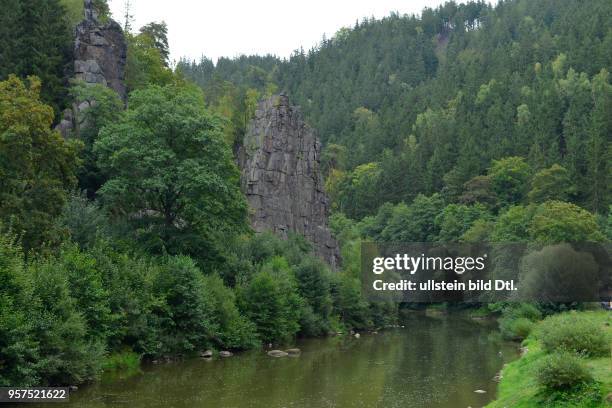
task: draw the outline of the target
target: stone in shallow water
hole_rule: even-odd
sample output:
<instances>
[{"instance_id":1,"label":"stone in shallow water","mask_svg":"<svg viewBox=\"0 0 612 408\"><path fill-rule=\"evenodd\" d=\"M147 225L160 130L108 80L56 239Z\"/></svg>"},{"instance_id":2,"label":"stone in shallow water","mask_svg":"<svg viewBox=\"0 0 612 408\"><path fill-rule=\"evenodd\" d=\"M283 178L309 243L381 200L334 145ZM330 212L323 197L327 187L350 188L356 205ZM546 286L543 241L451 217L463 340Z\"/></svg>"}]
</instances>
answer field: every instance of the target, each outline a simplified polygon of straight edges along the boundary
<instances>
[{"instance_id":1,"label":"stone in shallow water","mask_svg":"<svg viewBox=\"0 0 612 408\"><path fill-rule=\"evenodd\" d=\"M272 350L267 353L267 354L272 357L284 357L288 356L288 353L280 350Z\"/></svg>"}]
</instances>

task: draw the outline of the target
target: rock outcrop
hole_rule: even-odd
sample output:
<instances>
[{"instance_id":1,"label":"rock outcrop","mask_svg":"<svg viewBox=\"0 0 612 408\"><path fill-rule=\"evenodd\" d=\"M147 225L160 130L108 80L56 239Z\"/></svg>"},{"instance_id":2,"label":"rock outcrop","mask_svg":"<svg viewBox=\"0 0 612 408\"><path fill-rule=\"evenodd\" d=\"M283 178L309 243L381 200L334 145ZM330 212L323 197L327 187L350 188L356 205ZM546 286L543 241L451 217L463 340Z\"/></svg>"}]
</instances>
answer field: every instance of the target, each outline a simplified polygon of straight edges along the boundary
<instances>
[{"instance_id":1,"label":"rock outcrop","mask_svg":"<svg viewBox=\"0 0 612 408\"><path fill-rule=\"evenodd\" d=\"M242 172L241 183L251 209L251 224L256 233L269 230L285 238L290 231L301 234L313 244L316 253L334 269L339 266L339 254L338 245L328 227L329 201L324 191L322 177L320 170L320 144L313 130L305 124L299 108L291 106L286 95L281 94L260 101L253 120L250 124L241 147L238 152L238 160Z\"/></svg>"},{"instance_id":2,"label":"rock outcrop","mask_svg":"<svg viewBox=\"0 0 612 408\"><path fill-rule=\"evenodd\" d=\"M85 18L76 28L74 52L74 66L75 78L90 84L101 84L115 90L124 102L127 96L125 81L125 68L127 60L127 43L122 28L116 21L109 19L105 22L101 22L92 4L92 0L85 0Z\"/></svg>"},{"instance_id":3,"label":"rock outcrop","mask_svg":"<svg viewBox=\"0 0 612 408\"><path fill-rule=\"evenodd\" d=\"M127 91L125 83L125 68L127 60L127 43L121 26L115 21L110 18L103 22L99 17L93 5L91 0L84 0L84 20L78 24L75 30L74 55L74 78L92 85L98 84L106 86L114 90L125 103L127 99ZM86 101L78 104L74 104L71 109L66 109L63 113L63 119L56 128L65 137L69 136L80 128L83 124L78 122L83 115L78 115L96 101Z\"/></svg>"}]
</instances>

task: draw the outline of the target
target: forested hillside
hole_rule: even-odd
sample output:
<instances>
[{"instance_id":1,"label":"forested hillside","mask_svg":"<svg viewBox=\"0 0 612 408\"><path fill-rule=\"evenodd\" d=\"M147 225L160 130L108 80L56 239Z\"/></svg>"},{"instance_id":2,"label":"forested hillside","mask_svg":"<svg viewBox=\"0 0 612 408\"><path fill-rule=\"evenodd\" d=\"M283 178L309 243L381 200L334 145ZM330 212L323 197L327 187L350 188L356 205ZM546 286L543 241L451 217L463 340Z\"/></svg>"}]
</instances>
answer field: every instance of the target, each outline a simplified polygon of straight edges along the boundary
<instances>
[{"instance_id":1,"label":"forested hillside","mask_svg":"<svg viewBox=\"0 0 612 408\"><path fill-rule=\"evenodd\" d=\"M465 184L475 176L484 175L494 160L516 155L523 157L533 173L557 164L565 168L572 183L571 201L599 213L607 213L610 199L610 69L612 65L612 4L606 0L580 1L520 1L503 1L493 8L484 2L461 5L450 2L435 10L427 9L419 16L392 15L381 20L363 20L353 27L343 29L308 52L298 51L288 60L282 61L267 57L241 57L234 60L220 59L216 67L206 58L197 64L183 61L178 69L206 89L210 104L224 105L244 88L265 92L270 89L286 90L293 99L300 104L326 146L325 163L328 173L328 189L340 211L357 218L373 213L384 202L412 201L418 194L442 193L446 201L457 202L465 190Z\"/></svg>"},{"instance_id":2,"label":"forested hillside","mask_svg":"<svg viewBox=\"0 0 612 408\"><path fill-rule=\"evenodd\" d=\"M158 361L194 356L209 349L237 350L354 330L374 330L396 323L398 304L368 302L361 294L360 240L420 242L530 242L542 244L582 241L609 242L612 237L612 82L612 3L608 0L507 0L492 6L485 2L449 3L416 16L391 15L383 19L364 19L308 51L298 50L289 58L250 56L170 63L167 25L155 21L135 31L130 18L113 25L128 51L119 66L128 94L126 102L103 82L75 80L73 69L74 32L84 13L82 0L7 0L0 16L0 385L71 385L95 380L102 371L136 365L143 359ZM260 98L284 91L300 106L323 143L322 170L333 211L330 224L342 248L342 269L332 272L303 237L291 235L285 241L268 233L253 234L235 157ZM509 338L523 339L542 316L583 304L563 305L495 305L490 309L502 317L502 333ZM111 19L106 0L87 0L89 29L100 31ZM55 128L63 120L73 125L63 137ZM100 65L84 64L98 77Z\"/></svg>"}]
</instances>

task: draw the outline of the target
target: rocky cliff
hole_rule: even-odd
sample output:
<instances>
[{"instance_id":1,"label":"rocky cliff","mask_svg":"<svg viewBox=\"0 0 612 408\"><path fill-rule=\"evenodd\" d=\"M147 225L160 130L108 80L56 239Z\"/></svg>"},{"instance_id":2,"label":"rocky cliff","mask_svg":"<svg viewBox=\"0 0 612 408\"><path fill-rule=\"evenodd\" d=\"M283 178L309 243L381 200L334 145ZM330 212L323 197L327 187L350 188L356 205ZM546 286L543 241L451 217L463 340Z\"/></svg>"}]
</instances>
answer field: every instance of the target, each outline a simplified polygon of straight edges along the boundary
<instances>
[{"instance_id":1,"label":"rocky cliff","mask_svg":"<svg viewBox=\"0 0 612 408\"><path fill-rule=\"evenodd\" d=\"M76 28L74 52L75 61L74 65L75 77L87 83L104 85L114 89L125 102L127 95L125 83L125 69L127 58L127 43L121 27L118 23L111 19L105 22L101 22L90 0L85 0L85 18Z\"/></svg>"},{"instance_id":2,"label":"rocky cliff","mask_svg":"<svg viewBox=\"0 0 612 408\"><path fill-rule=\"evenodd\" d=\"M328 227L329 201L324 191L322 177L320 170L320 144L313 130L305 124L299 108L291 106L287 96L282 94L261 100L238 153L238 160L242 173L241 184L251 209L251 225L257 233L270 230L284 238L291 231L304 235L314 246L316 253L326 261L335 269L339 264L339 254L338 245Z\"/></svg>"},{"instance_id":3,"label":"rocky cliff","mask_svg":"<svg viewBox=\"0 0 612 408\"><path fill-rule=\"evenodd\" d=\"M91 0L84 0L85 7L84 20L78 24L75 31L74 54L74 78L83 81L87 84L100 84L115 90L125 103L127 99L127 91L125 83L125 68L127 60L127 43L121 25L109 18L103 21L99 17L93 5ZM64 112L64 116L57 128L65 137L79 127L80 123L75 123L81 111L88 108L92 101L85 101Z\"/></svg>"}]
</instances>

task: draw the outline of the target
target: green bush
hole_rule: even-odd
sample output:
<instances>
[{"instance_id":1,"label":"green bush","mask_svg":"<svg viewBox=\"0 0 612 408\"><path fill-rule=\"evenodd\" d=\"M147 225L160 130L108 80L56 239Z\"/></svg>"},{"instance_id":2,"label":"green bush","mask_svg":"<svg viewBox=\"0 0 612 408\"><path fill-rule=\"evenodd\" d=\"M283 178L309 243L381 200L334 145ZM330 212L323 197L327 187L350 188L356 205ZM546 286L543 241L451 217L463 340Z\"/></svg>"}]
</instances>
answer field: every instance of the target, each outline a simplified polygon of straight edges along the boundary
<instances>
[{"instance_id":1,"label":"green bush","mask_svg":"<svg viewBox=\"0 0 612 408\"><path fill-rule=\"evenodd\" d=\"M139 354L134 352L130 350L126 350L116 353L112 354L105 358L102 367L105 371L112 371L135 372L139 371L140 367L141 357Z\"/></svg>"},{"instance_id":2,"label":"green bush","mask_svg":"<svg viewBox=\"0 0 612 408\"><path fill-rule=\"evenodd\" d=\"M79 312L77 302L71 297L70 292L69 276L64 268L58 268L57 260L50 259L35 262L30 266L29 271L33 283L32 310L30 317L32 327L32 338L36 340L38 348L39 358L35 365L40 381L37 385L42 386L72 385L96 379L100 373L105 349L104 342L88 333L87 319Z\"/></svg>"},{"instance_id":3,"label":"green bush","mask_svg":"<svg viewBox=\"0 0 612 408\"><path fill-rule=\"evenodd\" d=\"M587 383L593 380L590 374L581 359L572 353L566 352L557 352L544 357L540 364L537 376L538 383L547 390L551 391L556 390L567 390Z\"/></svg>"},{"instance_id":4,"label":"green bush","mask_svg":"<svg viewBox=\"0 0 612 408\"><path fill-rule=\"evenodd\" d=\"M217 327L212 321L210 313L212 307L210 298L206 292L203 274L196 266L192 259L182 256L169 257L154 279L153 290L157 303L152 310L155 329L158 333L158 347L154 354L163 355L179 355L192 354L212 345L210 335L217 332Z\"/></svg>"},{"instance_id":5,"label":"green bush","mask_svg":"<svg viewBox=\"0 0 612 408\"><path fill-rule=\"evenodd\" d=\"M514 340L521 340L526 338L531 332L534 326L534 322L524 317L518 318L509 318L501 319L500 324L500 329L504 338Z\"/></svg>"},{"instance_id":6,"label":"green bush","mask_svg":"<svg viewBox=\"0 0 612 408\"><path fill-rule=\"evenodd\" d=\"M602 357L610 355L611 341L602 328L592 321L575 315L571 312L548 317L542 322L538 333L538 337L542 343L543 347L546 352L565 351L577 353L590 357Z\"/></svg>"},{"instance_id":7,"label":"green bush","mask_svg":"<svg viewBox=\"0 0 612 408\"><path fill-rule=\"evenodd\" d=\"M31 335L31 285L27 278L27 274L24 268L23 253L12 237L0 234L0 386L35 386L38 381L35 364L38 359L37 346Z\"/></svg>"},{"instance_id":8,"label":"green bush","mask_svg":"<svg viewBox=\"0 0 612 408\"><path fill-rule=\"evenodd\" d=\"M242 311L256 326L260 339L266 342L283 341L287 340L294 336L300 329L299 323L301 311L303 307L303 299L299 296L294 276L286 260L281 257L275 257L263 265L250 282L239 291L239 304Z\"/></svg>"},{"instance_id":9,"label":"green bush","mask_svg":"<svg viewBox=\"0 0 612 408\"><path fill-rule=\"evenodd\" d=\"M540 320L542 318L542 314L537 307L529 303L508 304L502 311L502 317L499 322L501 332L504 338L514 340L521 340L526 338L531 332L534 326L534 321Z\"/></svg>"},{"instance_id":10,"label":"green bush","mask_svg":"<svg viewBox=\"0 0 612 408\"><path fill-rule=\"evenodd\" d=\"M259 345L255 325L245 317L241 315L236 305L234 292L229 288L225 286L222 279L215 275L204 277L205 289L209 293L211 309L209 313L214 324L218 331L214 336L216 341L220 347L232 349L248 349Z\"/></svg>"}]
</instances>

